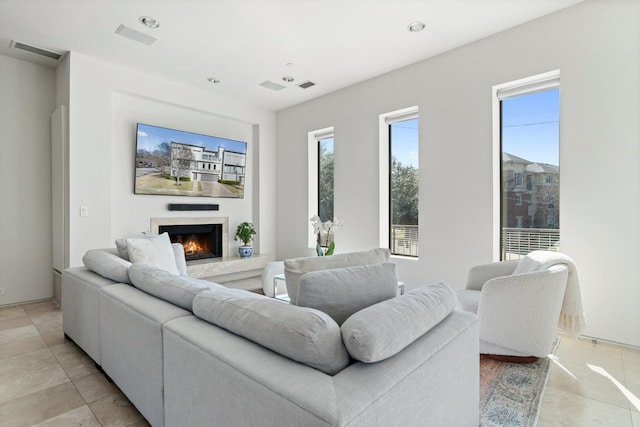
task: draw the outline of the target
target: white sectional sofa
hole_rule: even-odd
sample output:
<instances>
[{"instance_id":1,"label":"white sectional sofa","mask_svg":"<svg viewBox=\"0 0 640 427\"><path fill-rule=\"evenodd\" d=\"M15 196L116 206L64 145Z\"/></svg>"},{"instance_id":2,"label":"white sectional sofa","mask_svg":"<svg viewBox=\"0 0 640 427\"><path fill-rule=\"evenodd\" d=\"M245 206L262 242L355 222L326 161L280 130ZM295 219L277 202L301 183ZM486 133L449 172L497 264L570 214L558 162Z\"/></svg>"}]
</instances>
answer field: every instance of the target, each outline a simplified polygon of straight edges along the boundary
<instances>
[{"instance_id":1,"label":"white sectional sofa","mask_svg":"<svg viewBox=\"0 0 640 427\"><path fill-rule=\"evenodd\" d=\"M64 331L104 370L153 426L443 426L477 426L479 384L478 323L475 315L454 310L455 294L443 284L424 286L399 297L390 298L355 312L339 325L330 315L315 308L291 305L275 299L168 272L146 264L122 262L116 251L96 250L85 256L85 267L71 268L63 272L62 297ZM336 280L366 271L369 278L390 267L376 264L356 268L320 271L304 280L314 286L326 279Z\"/></svg>"}]
</instances>

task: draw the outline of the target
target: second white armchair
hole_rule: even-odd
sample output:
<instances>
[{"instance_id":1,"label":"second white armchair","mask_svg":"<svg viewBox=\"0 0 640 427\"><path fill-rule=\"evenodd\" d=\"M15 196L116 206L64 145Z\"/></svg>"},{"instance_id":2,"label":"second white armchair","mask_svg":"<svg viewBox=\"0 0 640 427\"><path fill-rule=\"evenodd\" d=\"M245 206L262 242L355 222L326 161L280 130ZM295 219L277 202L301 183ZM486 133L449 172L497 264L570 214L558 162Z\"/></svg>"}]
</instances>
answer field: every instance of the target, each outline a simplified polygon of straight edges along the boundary
<instances>
[{"instance_id":1,"label":"second white armchair","mask_svg":"<svg viewBox=\"0 0 640 427\"><path fill-rule=\"evenodd\" d=\"M564 299L570 265L561 262L525 269L531 271L521 272L524 260L498 262L476 266L470 269L465 290L458 291L458 304L460 309L475 313L479 316L480 330L480 353L501 356L511 356L513 360L530 361L549 355L556 336L556 331Z\"/></svg>"}]
</instances>

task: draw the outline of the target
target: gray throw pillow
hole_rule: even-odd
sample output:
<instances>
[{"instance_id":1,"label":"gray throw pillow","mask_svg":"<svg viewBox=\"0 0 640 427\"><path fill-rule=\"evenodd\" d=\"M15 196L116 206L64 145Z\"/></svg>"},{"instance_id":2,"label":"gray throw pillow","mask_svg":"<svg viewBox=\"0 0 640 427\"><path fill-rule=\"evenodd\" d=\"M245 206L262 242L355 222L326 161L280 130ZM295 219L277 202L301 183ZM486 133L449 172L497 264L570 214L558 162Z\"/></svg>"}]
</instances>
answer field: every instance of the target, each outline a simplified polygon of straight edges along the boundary
<instances>
[{"instance_id":1,"label":"gray throw pillow","mask_svg":"<svg viewBox=\"0 0 640 427\"><path fill-rule=\"evenodd\" d=\"M296 306L315 308L328 314L340 325L350 316L354 313L379 302L395 297L397 293L397 286L398 280L396 263L380 263L371 265L313 271L305 274L299 280Z\"/></svg>"},{"instance_id":2,"label":"gray throw pillow","mask_svg":"<svg viewBox=\"0 0 640 427\"><path fill-rule=\"evenodd\" d=\"M206 290L217 289L226 289L224 286L211 282L194 278L176 275L156 267L141 263L134 263L129 269L129 276L133 285L137 288L149 294L178 306L187 310L192 311L193 299L199 293Z\"/></svg>"},{"instance_id":3,"label":"gray throw pillow","mask_svg":"<svg viewBox=\"0 0 640 427\"><path fill-rule=\"evenodd\" d=\"M120 283L124 283L131 284L130 280L128 270L131 265L129 261L123 259L118 256L115 250L105 249L91 249L93 250L88 250L82 259L85 266L90 270L104 277Z\"/></svg>"},{"instance_id":4,"label":"gray throw pillow","mask_svg":"<svg viewBox=\"0 0 640 427\"><path fill-rule=\"evenodd\" d=\"M349 364L349 356L342 341L339 326L326 314L314 309L299 307L260 295L237 289L229 289L222 291L203 291L194 298L193 313L202 319L252 341L288 358L312 367L330 375L336 374Z\"/></svg>"},{"instance_id":5,"label":"gray throw pillow","mask_svg":"<svg viewBox=\"0 0 640 427\"><path fill-rule=\"evenodd\" d=\"M452 312L456 305L456 296L453 290L443 283L439 283L431 285L426 285L408 292L401 296L387 300L357 312L345 321L341 327L342 334L345 345L349 353L354 359L366 363L378 362L393 356L422 336L439 323Z\"/></svg>"}]
</instances>

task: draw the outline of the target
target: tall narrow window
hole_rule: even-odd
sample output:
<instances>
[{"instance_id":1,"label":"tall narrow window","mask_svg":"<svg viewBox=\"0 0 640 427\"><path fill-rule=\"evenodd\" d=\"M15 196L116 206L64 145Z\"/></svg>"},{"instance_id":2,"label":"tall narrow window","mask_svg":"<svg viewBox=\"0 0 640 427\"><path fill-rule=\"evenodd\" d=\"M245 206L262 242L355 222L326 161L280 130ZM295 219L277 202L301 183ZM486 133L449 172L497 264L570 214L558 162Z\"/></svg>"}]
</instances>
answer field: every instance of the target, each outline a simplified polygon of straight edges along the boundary
<instances>
[{"instance_id":1,"label":"tall narrow window","mask_svg":"<svg viewBox=\"0 0 640 427\"><path fill-rule=\"evenodd\" d=\"M390 173L389 192L389 210L390 226L389 233L390 249L392 254L417 257L419 252L418 213L419 190L418 186L419 180L419 171L418 154L419 150L418 137L418 123L417 112L409 117L403 117L387 120L389 128L389 169Z\"/></svg>"},{"instance_id":2,"label":"tall narrow window","mask_svg":"<svg viewBox=\"0 0 640 427\"><path fill-rule=\"evenodd\" d=\"M559 250L560 237L559 220L559 76L554 78L535 82L496 91L500 104L500 164L501 205L500 232L501 259L517 259L534 250ZM524 198L528 203L521 203Z\"/></svg>"},{"instance_id":3,"label":"tall narrow window","mask_svg":"<svg viewBox=\"0 0 640 427\"><path fill-rule=\"evenodd\" d=\"M319 216L322 222L334 219L335 214L334 209L334 129L331 127L313 131L308 133L308 218ZM310 222L308 222L309 226L308 242L309 248L316 248L317 237Z\"/></svg>"},{"instance_id":4,"label":"tall narrow window","mask_svg":"<svg viewBox=\"0 0 640 427\"><path fill-rule=\"evenodd\" d=\"M331 136L318 140L318 215L322 222L334 219L334 138Z\"/></svg>"}]
</instances>

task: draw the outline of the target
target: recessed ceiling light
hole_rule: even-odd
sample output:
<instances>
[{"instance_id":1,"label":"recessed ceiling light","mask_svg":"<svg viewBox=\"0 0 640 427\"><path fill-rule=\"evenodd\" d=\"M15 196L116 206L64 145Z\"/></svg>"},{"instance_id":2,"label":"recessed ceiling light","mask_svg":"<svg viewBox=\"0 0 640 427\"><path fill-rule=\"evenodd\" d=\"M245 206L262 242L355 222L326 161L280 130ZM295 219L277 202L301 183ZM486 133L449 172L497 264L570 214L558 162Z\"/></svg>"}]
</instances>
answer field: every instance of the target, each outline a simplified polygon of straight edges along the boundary
<instances>
[{"instance_id":1,"label":"recessed ceiling light","mask_svg":"<svg viewBox=\"0 0 640 427\"><path fill-rule=\"evenodd\" d=\"M412 23L407 26L409 27L407 27L410 32L418 32L422 31L425 27L425 24L421 22L417 21L416 22L412 22Z\"/></svg>"},{"instance_id":2,"label":"recessed ceiling light","mask_svg":"<svg viewBox=\"0 0 640 427\"><path fill-rule=\"evenodd\" d=\"M148 27L154 29L158 28L160 26L159 22L155 19L148 16L143 16L139 18L139 22Z\"/></svg>"},{"instance_id":3,"label":"recessed ceiling light","mask_svg":"<svg viewBox=\"0 0 640 427\"><path fill-rule=\"evenodd\" d=\"M294 81L294 78L290 76L286 76L282 77L282 80L288 83L290 83Z\"/></svg>"},{"instance_id":4,"label":"recessed ceiling light","mask_svg":"<svg viewBox=\"0 0 640 427\"><path fill-rule=\"evenodd\" d=\"M220 80L216 78L212 77L211 77L207 79L208 82L213 84L217 84L220 83Z\"/></svg>"}]
</instances>

